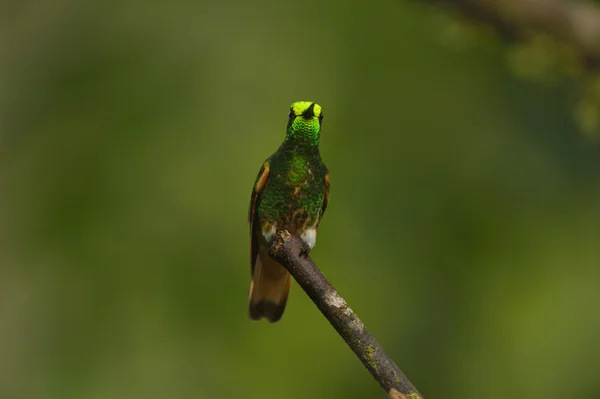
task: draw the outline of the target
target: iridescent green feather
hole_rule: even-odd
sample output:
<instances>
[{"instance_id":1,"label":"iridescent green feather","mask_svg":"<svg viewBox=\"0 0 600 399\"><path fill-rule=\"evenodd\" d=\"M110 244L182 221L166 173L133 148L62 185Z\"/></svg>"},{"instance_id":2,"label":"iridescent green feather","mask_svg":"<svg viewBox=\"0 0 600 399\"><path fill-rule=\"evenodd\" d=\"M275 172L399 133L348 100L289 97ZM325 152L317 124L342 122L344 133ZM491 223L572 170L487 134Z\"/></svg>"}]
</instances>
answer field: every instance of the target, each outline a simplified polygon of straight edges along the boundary
<instances>
[{"instance_id":1,"label":"iridescent green feather","mask_svg":"<svg viewBox=\"0 0 600 399\"><path fill-rule=\"evenodd\" d=\"M320 156L319 147L322 113L321 107L311 102L295 102L291 106L286 138L280 147L268 160L270 171L268 181L261 193L257 203L255 211L263 231L275 224L288 229L292 233L301 234L303 230L316 225L321 216L325 201L325 193L327 169Z\"/></svg>"},{"instance_id":2,"label":"iridescent green feather","mask_svg":"<svg viewBox=\"0 0 600 399\"><path fill-rule=\"evenodd\" d=\"M322 116L321 106L312 102L296 102L291 105L286 137L279 149L265 161L258 175L253 188L249 212L251 252L252 282L249 295L249 317L253 320L258 320L264 317L271 322L277 322L283 314L291 285L291 276L284 268L268 255L269 243L278 228L282 228L294 235L300 236L305 246L301 252L307 254L316 244L316 230L327 205L329 194L329 178L327 170L320 156L319 145Z\"/></svg>"}]
</instances>

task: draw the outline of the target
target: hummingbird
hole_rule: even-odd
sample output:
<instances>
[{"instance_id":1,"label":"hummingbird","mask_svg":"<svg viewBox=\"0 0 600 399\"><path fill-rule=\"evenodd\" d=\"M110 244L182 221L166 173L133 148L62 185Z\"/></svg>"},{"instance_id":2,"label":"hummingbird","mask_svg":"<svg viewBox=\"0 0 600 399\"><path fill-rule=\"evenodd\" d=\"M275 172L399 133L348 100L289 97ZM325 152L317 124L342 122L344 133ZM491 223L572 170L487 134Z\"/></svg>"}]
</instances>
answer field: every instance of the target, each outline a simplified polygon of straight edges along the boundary
<instances>
[{"instance_id":1,"label":"hummingbird","mask_svg":"<svg viewBox=\"0 0 600 399\"><path fill-rule=\"evenodd\" d=\"M269 256L268 252L278 229L285 229L292 235L299 236L304 244L300 254L306 257L316 243L317 229L328 205L330 184L329 173L320 155L319 144L323 113L320 105L309 101L298 101L291 104L289 113L285 139L278 149L263 164L258 174L252 190L249 210L251 269L252 279L249 292L249 317L253 320L259 320L264 317L270 322L276 322L281 318L285 308L292 281L291 275L285 268Z\"/></svg>"}]
</instances>

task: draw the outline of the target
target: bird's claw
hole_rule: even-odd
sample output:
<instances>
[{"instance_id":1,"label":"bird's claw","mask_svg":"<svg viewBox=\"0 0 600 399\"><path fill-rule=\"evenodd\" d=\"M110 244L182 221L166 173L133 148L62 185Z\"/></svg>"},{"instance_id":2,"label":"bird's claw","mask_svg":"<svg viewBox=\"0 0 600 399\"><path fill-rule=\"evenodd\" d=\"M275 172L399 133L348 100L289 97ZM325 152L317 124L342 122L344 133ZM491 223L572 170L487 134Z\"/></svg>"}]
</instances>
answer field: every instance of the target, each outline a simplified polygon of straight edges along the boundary
<instances>
[{"instance_id":1,"label":"bird's claw","mask_svg":"<svg viewBox=\"0 0 600 399\"><path fill-rule=\"evenodd\" d=\"M307 258L311 249L309 245L305 243L304 244L299 253L299 256L306 258Z\"/></svg>"}]
</instances>

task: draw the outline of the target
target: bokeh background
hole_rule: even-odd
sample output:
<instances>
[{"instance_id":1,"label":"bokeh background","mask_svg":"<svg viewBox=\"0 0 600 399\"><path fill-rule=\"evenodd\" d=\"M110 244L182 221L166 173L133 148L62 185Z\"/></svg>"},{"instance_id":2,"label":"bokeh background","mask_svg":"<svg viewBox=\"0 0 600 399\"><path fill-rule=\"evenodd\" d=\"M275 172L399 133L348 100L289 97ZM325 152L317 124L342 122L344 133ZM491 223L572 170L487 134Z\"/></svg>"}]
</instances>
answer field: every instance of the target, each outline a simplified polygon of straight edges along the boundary
<instances>
[{"instance_id":1,"label":"bokeh background","mask_svg":"<svg viewBox=\"0 0 600 399\"><path fill-rule=\"evenodd\" d=\"M582 131L571 110L575 95L567 83L542 84L515 76L502 41L483 33L461 33L461 26L441 9L407 1L345 2L205 1L105 2L58 0L2 4L0 83L0 399L145 398L377 398L385 394L296 284L281 323L253 323L247 319L247 291L250 282L247 213L251 187L260 165L284 138L289 103L296 100L317 100L324 110L321 152L332 176L331 201L312 257L426 398L600 398L600 143Z\"/></svg>"}]
</instances>

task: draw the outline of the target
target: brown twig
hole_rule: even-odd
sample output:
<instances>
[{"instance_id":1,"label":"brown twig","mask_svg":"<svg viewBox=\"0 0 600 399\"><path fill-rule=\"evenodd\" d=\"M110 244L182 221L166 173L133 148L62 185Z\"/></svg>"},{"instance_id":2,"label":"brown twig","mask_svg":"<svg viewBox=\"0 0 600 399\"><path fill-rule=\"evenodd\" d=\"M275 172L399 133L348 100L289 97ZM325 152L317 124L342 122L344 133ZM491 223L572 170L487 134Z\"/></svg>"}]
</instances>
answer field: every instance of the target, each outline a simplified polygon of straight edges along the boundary
<instances>
[{"instance_id":1,"label":"brown twig","mask_svg":"<svg viewBox=\"0 0 600 399\"><path fill-rule=\"evenodd\" d=\"M390 398L407 399L423 399L417 390L388 355L384 352L381 346L369 332L363 323L351 309L309 257L300 256L303 244L299 237L291 236L286 230L279 230L270 251L270 255L286 268L340 335L386 392Z\"/></svg>"}]
</instances>

